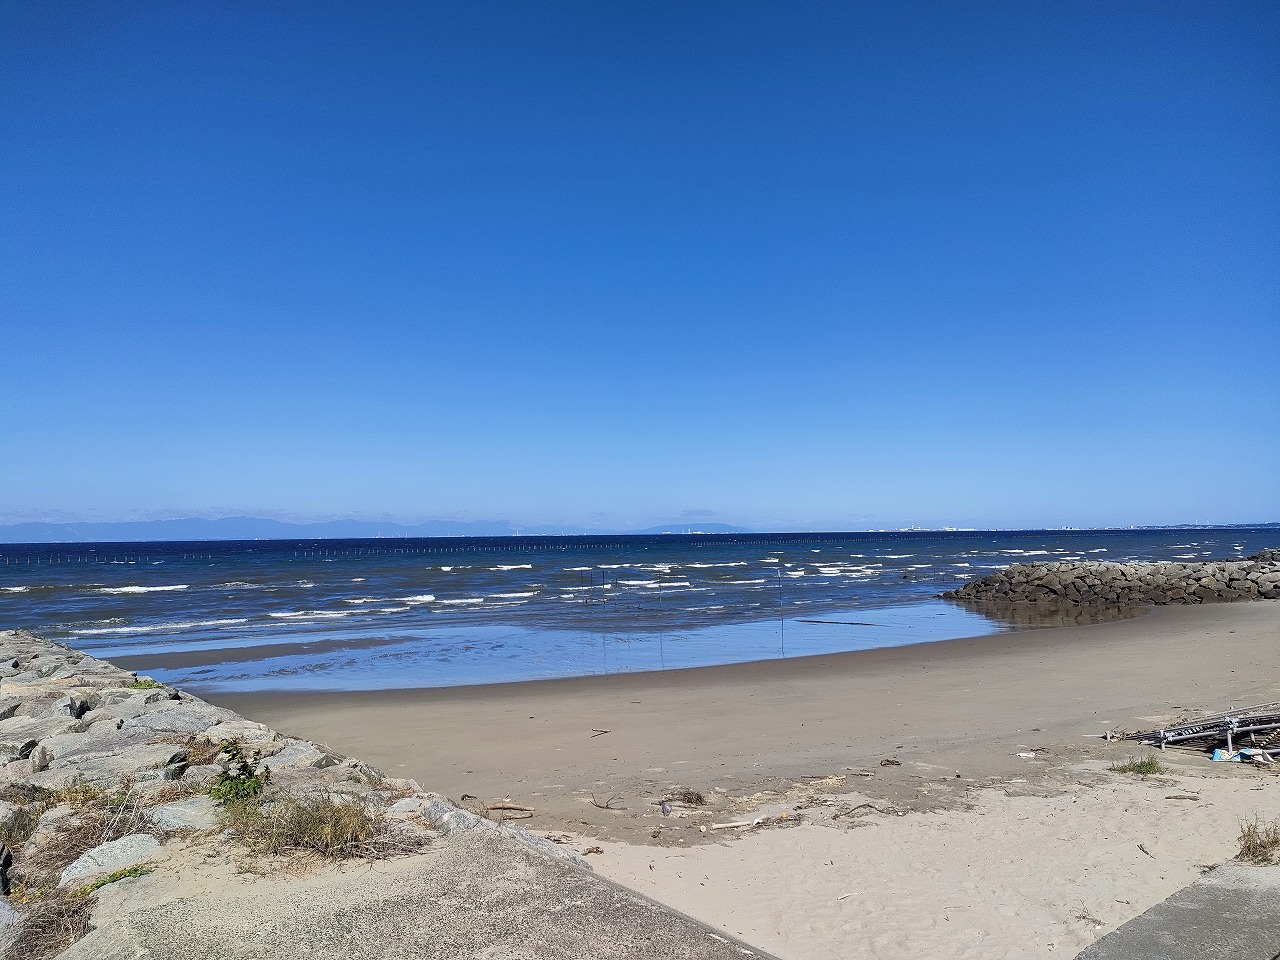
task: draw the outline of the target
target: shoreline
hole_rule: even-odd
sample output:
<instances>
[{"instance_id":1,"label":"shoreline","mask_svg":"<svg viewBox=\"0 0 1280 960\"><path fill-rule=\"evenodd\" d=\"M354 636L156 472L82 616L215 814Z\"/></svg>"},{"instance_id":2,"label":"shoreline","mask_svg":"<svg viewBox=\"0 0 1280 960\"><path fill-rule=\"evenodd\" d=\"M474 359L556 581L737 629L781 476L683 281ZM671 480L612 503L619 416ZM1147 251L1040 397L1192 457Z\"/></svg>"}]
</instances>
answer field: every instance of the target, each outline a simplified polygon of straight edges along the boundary
<instances>
[{"instance_id":1,"label":"shoreline","mask_svg":"<svg viewBox=\"0 0 1280 960\"><path fill-rule=\"evenodd\" d=\"M847 785L911 809L934 809L965 802L966 791L1009 777L1051 778L1060 765L1044 759L1056 751L1062 764L1073 760L1089 736L1180 712L1275 698L1274 661L1280 601L1159 608L1137 618L1080 626L1025 629L973 638L736 664L500 684L382 691L211 694L208 699L246 716L365 759L393 775L411 777L457 799L465 795L523 800L537 811L526 825L533 829L566 829L605 839L641 840L651 836L653 800L679 786L733 800L814 777L850 776ZM663 827L663 842L701 843L701 836ZM1031 764L1016 755L1044 743L1055 747ZM598 809L591 801L613 796L626 811Z\"/></svg>"},{"instance_id":2,"label":"shoreline","mask_svg":"<svg viewBox=\"0 0 1280 960\"><path fill-rule=\"evenodd\" d=\"M446 691L489 691L542 684L565 684L581 681L597 681L618 677L661 677L695 672L752 668L770 664L789 664L866 655L888 651L910 651L942 644L964 643L1072 627L1091 627L1158 615L1157 611L1179 608L1138 605L1130 607L1101 606L1096 609L1084 608L1067 622L1067 614L1057 608L1040 608L1028 603L1025 609L1016 612L1022 621L1010 621L1008 610L983 615L1005 627L987 634L924 640L844 651L771 657L725 663L552 677L433 686L350 689L264 689L242 692L229 692L202 689L199 684L181 684L203 698L270 698L274 700L356 696L379 697ZM164 654L139 654L112 658L112 662L140 673L177 660L182 666L215 664L215 658L222 650ZM318 640L306 646L341 646L346 642ZM292 644L278 644L263 646L269 655Z\"/></svg>"}]
</instances>

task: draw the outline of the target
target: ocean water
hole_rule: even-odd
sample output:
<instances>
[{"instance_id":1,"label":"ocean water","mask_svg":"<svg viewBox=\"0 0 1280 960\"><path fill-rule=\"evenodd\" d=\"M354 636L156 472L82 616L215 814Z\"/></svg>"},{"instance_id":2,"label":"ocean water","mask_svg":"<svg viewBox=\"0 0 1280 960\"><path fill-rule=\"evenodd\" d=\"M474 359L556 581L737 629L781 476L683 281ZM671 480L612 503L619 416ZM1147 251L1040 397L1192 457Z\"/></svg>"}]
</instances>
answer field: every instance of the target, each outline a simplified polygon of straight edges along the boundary
<instances>
[{"instance_id":1,"label":"ocean water","mask_svg":"<svg viewBox=\"0 0 1280 960\"><path fill-rule=\"evenodd\" d=\"M1155 531L932 532L690 536L465 538L418 540L299 541L38 545L0 545L0 628L23 627L193 691L386 689L498 682L739 662L944 640L1009 630L1012 623L937 599L938 594L971 577L1020 561L1060 559L1187 560L1240 557L1280 543L1280 529L1229 528Z\"/></svg>"}]
</instances>

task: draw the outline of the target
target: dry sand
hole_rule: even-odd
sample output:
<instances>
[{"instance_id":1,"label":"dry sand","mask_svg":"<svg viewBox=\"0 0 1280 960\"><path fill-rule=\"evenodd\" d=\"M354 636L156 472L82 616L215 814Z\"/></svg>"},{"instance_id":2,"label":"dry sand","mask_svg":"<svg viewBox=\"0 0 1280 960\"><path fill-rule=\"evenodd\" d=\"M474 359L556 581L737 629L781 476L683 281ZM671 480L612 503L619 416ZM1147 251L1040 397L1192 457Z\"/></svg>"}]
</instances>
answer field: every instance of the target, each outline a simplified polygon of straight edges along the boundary
<instances>
[{"instance_id":1,"label":"dry sand","mask_svg":"<svg viewBox=\"0 0 1280 960\"><path fill-rule=\"evenodd\" d=\"M1231 856L1240 818L1276 815L1280 776L1169 751L1172 777L1138 780L1106 770L1135 747L1095 739L1107 728L1149 726L1181 713L1280 699L1280 601L1159 610L1134 620L1015 633L886 650L659 673L450 689L314 695L236 695L212 699L290 734L308 737L476 805L506 797L538 810L523 826L605 851L593 860L600 872L785 957L1046 957L1068 955L1193 879L1200 867ZM711 823L785 812L793 826L702 832ZM662 816L656 805L677 786L700 790L711 803Z\"/></svg>"}]
</instances>

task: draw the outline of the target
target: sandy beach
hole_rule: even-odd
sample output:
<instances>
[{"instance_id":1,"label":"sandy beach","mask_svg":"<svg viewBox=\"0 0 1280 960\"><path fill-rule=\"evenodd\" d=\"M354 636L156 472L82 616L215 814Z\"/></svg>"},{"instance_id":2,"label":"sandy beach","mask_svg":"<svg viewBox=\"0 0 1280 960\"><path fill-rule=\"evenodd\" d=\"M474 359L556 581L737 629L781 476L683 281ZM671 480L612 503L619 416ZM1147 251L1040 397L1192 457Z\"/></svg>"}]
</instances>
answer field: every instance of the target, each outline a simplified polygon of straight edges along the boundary
<instances>
[{"instance_id":1,"label":"sandy beach","mask_svg":"<svg viewBox=\"0 0 1280 960\"><path fill-rule=\"evenodd\" d=\"M836 655L666 672L448 689L343 694L219 696L211 699L287 733L308 737L473 805L505 797L536 811L520 825L601 852L591 858L598 871L787 958L949 956L1004 957L1067 955L1191 881L1203 867L1231 857L1240 819L1273 811L1280 789L1276 775L1167 750L1167 773L1142 780L1107 769L1139 749L1097 738L1105 729L1149 727L1178 714L1279 699L1280 602L1260 602L1159 609L1135 619ZM701 792L706 806L677 803L665 818L657 805L680 787ZM714 824L772 816L767 827L715 830Z\"/></svg>"}]
</instances>

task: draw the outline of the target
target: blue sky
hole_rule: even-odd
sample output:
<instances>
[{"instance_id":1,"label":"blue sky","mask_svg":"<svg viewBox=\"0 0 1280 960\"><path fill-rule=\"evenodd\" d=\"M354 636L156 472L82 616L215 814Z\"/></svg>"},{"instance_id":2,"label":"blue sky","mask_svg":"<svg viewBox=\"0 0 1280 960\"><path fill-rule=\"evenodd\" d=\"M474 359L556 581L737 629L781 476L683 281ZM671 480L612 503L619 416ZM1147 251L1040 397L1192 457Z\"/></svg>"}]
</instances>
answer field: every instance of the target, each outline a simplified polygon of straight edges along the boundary
<instances>
[{"instance_id":1,"label":"blue sky","mask_svg":"<svg viewBox=\"0 0 1280 960\"><path fill-rule=\"evenodd\" d=\"M1280 5L1272 3L294 3L0 4L0 372L0 519L101 519L241 513L290 517L505 518L519 522L633 527L683 515L766 528L1069 525L1280 520Z\"/></svg>"}]
</instances>

